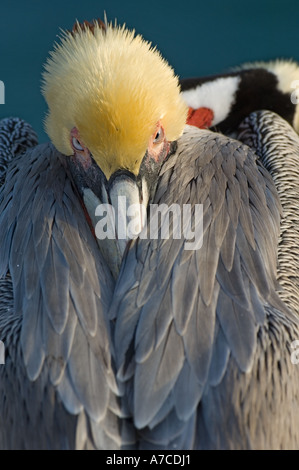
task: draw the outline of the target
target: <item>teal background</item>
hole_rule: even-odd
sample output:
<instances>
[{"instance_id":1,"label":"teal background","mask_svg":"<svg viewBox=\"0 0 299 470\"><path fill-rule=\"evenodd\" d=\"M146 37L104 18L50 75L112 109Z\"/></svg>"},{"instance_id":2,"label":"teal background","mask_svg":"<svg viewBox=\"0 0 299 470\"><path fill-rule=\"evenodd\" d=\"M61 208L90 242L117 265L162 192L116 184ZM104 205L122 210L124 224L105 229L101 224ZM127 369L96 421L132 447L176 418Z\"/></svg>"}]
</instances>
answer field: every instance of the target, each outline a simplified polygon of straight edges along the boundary
<instances>
[{"instance_id":1,"label":"teal background","mask_svg":"<svg viewBox=\"0 0 299 470\"><path fill-rule=\"evenodd\" d=\"M61 29L70 29L76 18L80 21L97 17L102 17L105 10L109 20L117 19L120 24L125 23L156 45L180 77L201 76L227 71L231 67L247 61L266 60L277 58L292 58L299 61L299 0L254 0L248 1L192 0L180 1L172 0L162 1L86 0L63 1L53 0L48 2L33 0L0 0L0 79L5 83L5 104L0 105L0 117L19 116L30 122L38 133L41 142L47 141L47 137L43 130L43 122L46 106L40 92L40 83L42 67Z\"/></svg>"}]
</instances>

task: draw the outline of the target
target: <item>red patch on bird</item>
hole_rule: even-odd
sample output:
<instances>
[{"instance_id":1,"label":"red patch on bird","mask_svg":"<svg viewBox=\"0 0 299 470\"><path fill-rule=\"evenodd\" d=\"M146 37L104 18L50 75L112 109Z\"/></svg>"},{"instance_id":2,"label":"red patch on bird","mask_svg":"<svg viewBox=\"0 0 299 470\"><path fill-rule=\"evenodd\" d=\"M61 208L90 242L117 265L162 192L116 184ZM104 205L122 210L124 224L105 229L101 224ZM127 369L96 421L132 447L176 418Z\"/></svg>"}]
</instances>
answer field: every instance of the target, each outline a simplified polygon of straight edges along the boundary
<instances>
[{"instance_id":1,"label":"red patch on bird","mask_svg":"<svg viewBox=\"0 0 299 470\"><path fill-rule=\"evenodd\" d=\"M187 124L193 126L203 129L204 129L208 128L212 126L212 122L214 118L214 114L212 110L209 108L201 107L197 109L195 109L191 107L189 107L189 109L187 119Z\"/></svg>"}]
</instances>

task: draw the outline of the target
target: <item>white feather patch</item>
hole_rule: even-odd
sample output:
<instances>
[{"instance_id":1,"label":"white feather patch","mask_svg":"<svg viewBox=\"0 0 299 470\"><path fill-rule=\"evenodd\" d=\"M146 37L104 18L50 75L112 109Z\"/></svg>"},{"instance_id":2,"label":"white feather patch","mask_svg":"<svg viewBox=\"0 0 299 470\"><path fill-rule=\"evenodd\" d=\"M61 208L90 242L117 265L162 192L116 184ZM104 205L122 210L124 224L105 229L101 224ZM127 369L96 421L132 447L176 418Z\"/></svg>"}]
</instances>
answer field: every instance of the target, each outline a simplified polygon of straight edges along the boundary
<instances>
[{"instance_id":1,"label":"white feather patch","mask_svg":"<svg viewBox=\"0 0 299 470\"><path fill-rule=\"evenodd\" d=\"M214 118L211 125L216 125L227 117L235 101L235 97L241 78L236 76L237 77L230 77L220 78L200 85L195 88L182 92L183 98L187 105L195 109L202 107L210 108L214 113Z\"/></svg>"}]
</instances>

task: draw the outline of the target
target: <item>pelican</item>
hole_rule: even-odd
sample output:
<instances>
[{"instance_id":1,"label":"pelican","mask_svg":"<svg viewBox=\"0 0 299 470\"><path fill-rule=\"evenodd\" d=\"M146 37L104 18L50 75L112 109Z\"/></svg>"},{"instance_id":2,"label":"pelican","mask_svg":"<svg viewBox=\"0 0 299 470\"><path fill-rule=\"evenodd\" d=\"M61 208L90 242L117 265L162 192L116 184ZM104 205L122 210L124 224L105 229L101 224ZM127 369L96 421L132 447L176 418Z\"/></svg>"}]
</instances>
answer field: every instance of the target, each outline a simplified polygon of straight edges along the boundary
<instances>
[{"instance_id":1,"label":"pelican","mask_svg":"<svg viewBox=\"0 0 299 470\"><path fill-rule=\"evenodd\" d=\"M28 150L10 163L0 195L0 275L12 284L9 304L0 308L0 339L5 345L5 365L0 366L0 447L7 449L251 449L298 448L299 435L298 396L299 370L292 361L292 345L299 337L299 327L296 312L281 293L276 267L280 230L281 205L273 179L250 147L226 136L186 125L188 108L181 94L178 79L157 50L139 36L123 27L95 22L91 28L85 24L65 33L53 51L45 67L43 93L48 104L48 113L45 125L51 141ZM200 235L198 244L190 249L190 237L175 235L175 212L164 212L164 219L157 219L151 208L180 208L190 207L189 234ZM276 137L260 122L249 131L263 136L266 150L268 139ZM160 233L169 214L169 237L163 238ZM196 220L196 209L201 206L202 218ZM151 231L155 219L159 222L153 237ZM134 221L134 235L126 230Z\"/></svg>"},{"instance_id":2,"label":"pelican","mask_svg":"<svg viewBox=\"0 0 299 470\"><path fill-rule=\"evenodd\" d=\"M282 59L265 62L246 63L227 73L213 76L181 79L180 81L183 98L189 108L188 123L201 128L209 128L233 137L237 137L236 131L241 122L252 112L263 109L271 110L277 113L288 122L299 132L299 108L298 104L299 70L299 64L292 60Z\"/></svg>"}]
</instances>

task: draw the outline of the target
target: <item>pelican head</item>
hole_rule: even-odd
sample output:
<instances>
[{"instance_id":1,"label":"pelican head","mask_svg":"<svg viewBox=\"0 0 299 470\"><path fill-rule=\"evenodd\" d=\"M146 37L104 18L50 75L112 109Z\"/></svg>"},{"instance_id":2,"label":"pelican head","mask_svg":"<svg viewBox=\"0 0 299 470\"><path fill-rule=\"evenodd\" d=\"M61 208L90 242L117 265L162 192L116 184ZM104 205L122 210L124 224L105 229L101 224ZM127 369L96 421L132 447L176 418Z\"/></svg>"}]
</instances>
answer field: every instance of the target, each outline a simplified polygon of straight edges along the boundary
<instances>
[{"instance_id":1,"label":"pelican head","mask_svg":"<svg viewBox=\"0 0 299 470\"><path fill-rule=\"evenodd\" d=\"M160 53L140 36L122 26L113 25L96 21L91 25L86 22L81 26L78 22L72 32L64 32L60 42L56 45L45 66L43 77L43 93L48 105L48 113L45 124L46 130L54 146L63 154L70 157L69 161L90 216L94 223L94 208L98 202L111 202L114 207L117 194L126 195L128 204L139 202L147 204L150 188L159 168L169 153L172 142L177 140L182 134L186 121L187 109L180 92L179 82L172 69L162 57ZM124 243L120 250L122 255L125 247Z\"/></svg>"},{"instance_id":2,"label":"pelican head","mask_svg":"<svg viewBox=\"0 0 299 470\"><path fill-rule=\"evenodd\" d=\"M60 44L56 46L45 66L43 92L49 108L46 124L46 130L55 147L63 154L70 155L88 149L95 161L104 173L107 179L120 168L125 169L137 175L143 158L150 144L157 155L159 145L165 138L169 141L174 141L181 135L186 121L186 107L180 94L179 82L173 71L157 50L133 31L129 31L124 27L114 27L110 24L104 28L96 21L92 30L87 26L77 27L75 34L65 32Z\"/></svg>"}]
</instances>

